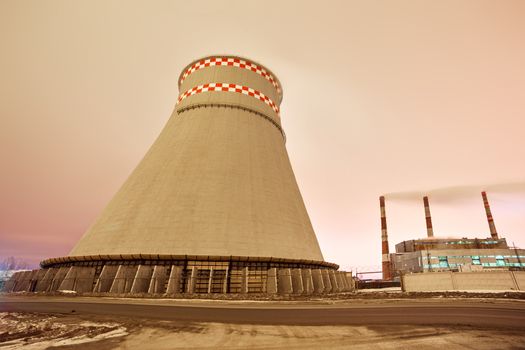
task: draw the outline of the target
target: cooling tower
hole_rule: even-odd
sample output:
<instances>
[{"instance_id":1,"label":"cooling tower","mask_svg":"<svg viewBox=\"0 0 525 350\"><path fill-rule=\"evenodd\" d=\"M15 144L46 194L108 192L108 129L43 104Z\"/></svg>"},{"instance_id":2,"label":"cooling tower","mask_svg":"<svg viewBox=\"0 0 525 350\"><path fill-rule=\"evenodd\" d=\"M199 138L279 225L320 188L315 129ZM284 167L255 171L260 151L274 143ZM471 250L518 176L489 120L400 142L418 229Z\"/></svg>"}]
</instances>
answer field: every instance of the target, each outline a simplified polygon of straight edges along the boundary
<instances>
[{"instance_id":1,"label":"cooling tower","mask_svg":"<svg viewBox=\"0 0 525 350\"><path fill-rule=\"evenodd\" d=\"M135 169L98 218L66 257L49 259L40 263L44 267L53 267L77 265L88 266L125 263L131 265L149 264L184 265L234 261L243 266L298 267L338 269L337 265L325 262L295 179L285 146L285 135L281 125L279 107L282 97L282 88L276 76L262 65L246 59L229 56L212 56L193 62L184 69L179 79L179 95L175 110L157 139Z\"/></svg>"}]
</instances>

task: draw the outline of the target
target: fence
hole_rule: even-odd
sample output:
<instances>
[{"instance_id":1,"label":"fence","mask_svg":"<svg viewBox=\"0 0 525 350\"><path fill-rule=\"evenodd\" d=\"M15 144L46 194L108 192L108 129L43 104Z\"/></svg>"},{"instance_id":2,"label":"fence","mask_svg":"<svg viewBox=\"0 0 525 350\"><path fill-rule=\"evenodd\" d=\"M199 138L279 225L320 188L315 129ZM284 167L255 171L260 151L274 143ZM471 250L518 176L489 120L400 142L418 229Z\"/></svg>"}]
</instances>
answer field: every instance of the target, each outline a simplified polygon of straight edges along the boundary
<instances>
[{"instance_id":1,"label":"fence","mask_svg":"<svg viewBox=\"0 0 525 350\"><path fill-rule=\"evenodd\" d=\"M502 271L452 272L431 272L407 274L401 277L402 290L407 292L428 291L452 291L457 290L500 291L525 290L525 271Z\"/></svg>"}]
</instances>

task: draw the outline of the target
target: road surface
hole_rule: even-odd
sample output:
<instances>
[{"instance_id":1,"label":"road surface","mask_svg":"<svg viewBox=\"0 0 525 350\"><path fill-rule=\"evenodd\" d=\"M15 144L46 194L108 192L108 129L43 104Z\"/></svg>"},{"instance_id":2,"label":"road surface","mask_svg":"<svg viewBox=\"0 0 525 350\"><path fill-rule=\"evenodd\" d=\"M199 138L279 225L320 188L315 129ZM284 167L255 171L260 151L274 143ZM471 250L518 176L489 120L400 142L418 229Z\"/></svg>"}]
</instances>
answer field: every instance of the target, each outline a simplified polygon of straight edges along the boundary
<instances>
[{"instance_id":1,"label":"road surface","mask_svg":"<svg viewBox=\"0 0 525 350\"><path fill-rule=\"evenodd\" d=\"M235 302L162 300L99 298L65 297L0 297L0 312L23 312L89 315L121 316L145 319L194 322L210 322L240 324L279 325L455 325L463 325L479 327L525 329L525 301L488 300L460 300L436 299L422 301L418 300L348 301L344 303L332 303L248 302Z\"/></svg>"}]
</instances>

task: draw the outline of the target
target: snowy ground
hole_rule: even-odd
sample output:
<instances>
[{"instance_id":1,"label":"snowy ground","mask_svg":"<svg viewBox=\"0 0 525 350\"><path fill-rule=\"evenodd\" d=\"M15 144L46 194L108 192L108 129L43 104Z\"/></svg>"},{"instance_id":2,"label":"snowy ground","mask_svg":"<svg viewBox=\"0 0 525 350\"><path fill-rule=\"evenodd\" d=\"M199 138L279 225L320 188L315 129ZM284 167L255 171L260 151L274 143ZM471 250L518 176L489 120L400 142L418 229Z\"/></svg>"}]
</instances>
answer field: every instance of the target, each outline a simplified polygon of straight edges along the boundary
<instances>
[{"instance_id":1,"label":"snowy ground","mask_svg":"<svg viewBox=\"0 0 525 350\"><path fill-rule=\"evenodd\" d=\"M502 328L461 325L377 325L361 326L343 325L317 326L242 324L157 320L150 319L147 313L140 317L94 314L91 305L85 313L69 309L68 314L0 312L0 350L81 349L93 350L118 349L270 349L427 349L525 349L525 334L522 328ZM410 297L409 303L440 303L447 299L456 299L467 304L511 304L512 308L521 308L525 301L525 293L494 293L483 291L474 294L461 292L434 293L402 293L394 288L379 290L370 290L324 298L297 298L284 302L280 300L221 300L197 299L97 298L97 304L102 305L119 301L126 304L191 305L195 307L231 307L237 305L243 308L260 308L263 304L272 308L333 308L396 303ZM26 298L28 302L46 300L87 304L91 298L63 292L60 296L28 296L0 297L0 302Z\"/></svg>"},{"instance_id":2,"label":"snowy ground","mask_svg":"<svg viewBox=\"0 0 525 350\"><path fill-rule=\"evenodd\" d=\"M118 323L112 323L96 322L67 317L51 315L13 313L2 312L0 315L0 349L4 350L17 349L24 349L33 350L46 349L52 346L83 345L87 343L98 342L105 339L125 336L128 334L125 327Z\"/></svg>"},{"instance_id":3,"label":"snowy ground","mask_svg":"<svg viewBox=\"0 0 525 350\"><path fill-rule=\"evenodd\" d=\"M174 321L156 321L118 317L107 317L90 315L38 314L4 313L0 313L0 350L89 349L101 350L110 349L270 349L391 349L506 349L525 349L525 335L521 330L503 329L481 329L465 326L407 326L403 325L367 326L324 326L262 325L215 323L198 323Z\"/></svg>"}]
</instances>

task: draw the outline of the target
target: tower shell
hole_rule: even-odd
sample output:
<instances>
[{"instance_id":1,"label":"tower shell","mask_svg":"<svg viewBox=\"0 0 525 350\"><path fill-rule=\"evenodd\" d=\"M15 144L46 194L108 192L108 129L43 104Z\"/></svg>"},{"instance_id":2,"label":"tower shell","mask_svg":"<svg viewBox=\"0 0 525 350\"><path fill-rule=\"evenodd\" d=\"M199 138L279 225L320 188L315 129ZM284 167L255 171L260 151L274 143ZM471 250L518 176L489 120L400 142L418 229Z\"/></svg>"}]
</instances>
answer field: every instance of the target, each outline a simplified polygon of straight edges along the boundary
<instances>
[{"instance_id":1,"label":"tower shell","mask_svg":"<svg viewBox=\"0 0 525 350\"><path fill-rule=\"evenodd\" d=\"M337 269L337 265L325 262L298 187L285 146L285 135L281 125L279 105L282 99L282 89L279 81L271 71L256 62L235 56L211 56L193 62L183 70L179 79L180 94L174 112L152 146L126 181L68 256L45 260L40 265L47 267L68 263L98 261L142 260L271 261Z\"/></svg>"}]
</instances>

